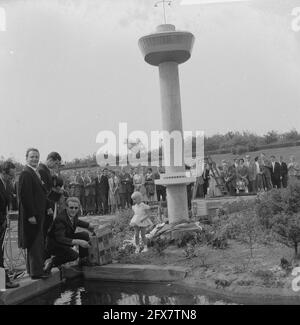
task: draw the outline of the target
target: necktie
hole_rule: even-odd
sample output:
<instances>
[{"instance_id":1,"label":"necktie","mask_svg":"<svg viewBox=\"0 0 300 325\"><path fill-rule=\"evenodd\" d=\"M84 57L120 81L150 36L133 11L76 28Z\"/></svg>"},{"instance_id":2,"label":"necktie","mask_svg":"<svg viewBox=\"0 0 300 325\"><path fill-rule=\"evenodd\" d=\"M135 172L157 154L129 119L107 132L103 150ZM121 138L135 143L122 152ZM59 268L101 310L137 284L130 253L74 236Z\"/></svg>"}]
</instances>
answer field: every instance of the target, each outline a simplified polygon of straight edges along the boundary
<instances>
[{"instance_id":1,"label":"necktie","mask_svg":"<svg viewBox=\"0 0 300 325\"><path fill-rule=\"evenodd\" d=\"M1 180L3 184L5 191L7 186L5 181L1 178Z\"/></svg>"},{"instance_id":2,"label":"necktie","mask_svg":"<svg viewBox=\"0 0 300 325\"><path fill-rule=\"evenodd\" d=\"M71 216L70 220L73 228L75 227L75 218L72 218Z\"/></svg>"}]
</instances>

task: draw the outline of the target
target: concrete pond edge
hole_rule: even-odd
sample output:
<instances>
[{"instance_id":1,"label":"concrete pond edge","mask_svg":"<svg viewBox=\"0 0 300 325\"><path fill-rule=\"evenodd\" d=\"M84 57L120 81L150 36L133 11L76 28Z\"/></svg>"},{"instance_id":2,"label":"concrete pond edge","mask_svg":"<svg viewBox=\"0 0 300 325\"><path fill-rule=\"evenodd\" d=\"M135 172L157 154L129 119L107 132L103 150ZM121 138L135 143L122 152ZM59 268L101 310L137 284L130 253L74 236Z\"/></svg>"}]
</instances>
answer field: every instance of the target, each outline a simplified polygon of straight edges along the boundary
<instances>
[{"instance_id":1,"label":"concrete pond edge","mask_svg":"<svg viewBox=\"0 0 300 325\"><path fill-rule=\"evenodd\" d=\"M53 269L51 277L45 280L33 280L26 278L19 280L20 287L0 292L0 305L16 305L25 302L58 286L67 280L75 279L81 277L86 280L91 281L103 281L149 283L155 283L159 282L166 283L170 282L190 290L196 295L206 296L216 301L223 301L241 304L251 304L255 305L262 304L300 304L300 292L295 292L290 289L269 288L253 286L251 287L237 287L217 288L215 283L211 280L195 280L191 274L191 269L187 267L167 265L166 266L148 265L122 264L107 264L107 265L91 267L85 267L80 270L77 266L67 266L60 269Z\"/></svg>"},{"instance_id":2,"label":"concrete pond edge","mask_svg":"<svg viewBox=\"0 0 300 325\"><path fill-rule=\"evenodd\" d=\"M85 267L81 270L76 266L68 266L64 267L60 270L56 268L52 270L51 276L47 279L32 280L27 277L19 280L20 287L13 289L9 289L0 292L0 305L15 305L20 304L37 296L43 294L61 284L67 280L82 277L87 280L134 282L175 282L184 279L189 271L189 269L184 267L172 266L141 265L123 264L108 264L108 265L89 267Z\"/></svg>"}]
</instances>

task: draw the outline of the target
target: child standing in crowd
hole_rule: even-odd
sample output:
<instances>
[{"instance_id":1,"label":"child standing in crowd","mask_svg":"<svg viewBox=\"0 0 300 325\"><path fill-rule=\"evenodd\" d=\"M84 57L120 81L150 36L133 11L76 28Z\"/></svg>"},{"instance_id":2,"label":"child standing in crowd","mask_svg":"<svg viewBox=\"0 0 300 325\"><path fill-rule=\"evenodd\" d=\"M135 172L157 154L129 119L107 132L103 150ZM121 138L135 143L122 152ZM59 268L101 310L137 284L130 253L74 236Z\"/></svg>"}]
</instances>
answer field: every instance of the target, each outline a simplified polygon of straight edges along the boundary
<instances>
[{"instance_id":1,"label":"child standing in crowd","mask_svg":"<svg viewBox=\"0 0 300 325\"><path fill-rule=\"evenodd\" d=\"M150 220L149 211L150 207L143 202L142 201L143 197L141 193L139 192L134 192L131 197L133 201L133 207L134 215L130 221L130 225L134 227L135 233L135 237L136 251L134 252L139 253L140 251L139 238L141 233L142 240L144 245L143 251L141 252L147 252L148 250L147 246L146 233L146 228L153 225L152 221Z\"/></svg>"}]
</instances>

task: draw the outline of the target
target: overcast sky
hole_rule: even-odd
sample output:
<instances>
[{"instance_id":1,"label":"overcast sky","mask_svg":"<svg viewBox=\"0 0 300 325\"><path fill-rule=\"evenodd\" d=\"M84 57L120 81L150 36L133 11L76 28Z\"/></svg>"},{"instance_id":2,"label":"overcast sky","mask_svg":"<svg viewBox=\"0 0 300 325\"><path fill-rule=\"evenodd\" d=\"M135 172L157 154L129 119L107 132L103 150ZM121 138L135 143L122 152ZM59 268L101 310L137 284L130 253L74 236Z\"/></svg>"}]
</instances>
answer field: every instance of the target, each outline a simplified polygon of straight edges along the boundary
<instances>
[{"instance_id":1,"label":"overcast sky","mask_svg":"<svg viewBox=\"0 0 300 325\"><path fill-rule=\"evenodd\" d=\"M143 130L147 132L161 128L159 81L157 69L144 62L137 43L140 37L155 30L155 26L163 22L162 10L154 7L155 0L14 0L0 1L0 6L6 10L6 31L0 31L0 156L12 156L24 163L25 149L32 146L40 148L42 161L49 151L60 151L65 161L97 152L96 137L99 131L107 129L117 131L119 122L128 122L128 130ZM207 135L235 130L247 130L262 134L272 129L282 132L295 128L300 132L300 33L292 30L292 9L300 5L300 0L255 0L251 2L200 6L201 5L181 6L179 0L167 11L168 21L175 24L178 29L191 31L196 37L192 58L180 67L183 125L185 130L204 130Z\"/></svg>"}]
</instances>

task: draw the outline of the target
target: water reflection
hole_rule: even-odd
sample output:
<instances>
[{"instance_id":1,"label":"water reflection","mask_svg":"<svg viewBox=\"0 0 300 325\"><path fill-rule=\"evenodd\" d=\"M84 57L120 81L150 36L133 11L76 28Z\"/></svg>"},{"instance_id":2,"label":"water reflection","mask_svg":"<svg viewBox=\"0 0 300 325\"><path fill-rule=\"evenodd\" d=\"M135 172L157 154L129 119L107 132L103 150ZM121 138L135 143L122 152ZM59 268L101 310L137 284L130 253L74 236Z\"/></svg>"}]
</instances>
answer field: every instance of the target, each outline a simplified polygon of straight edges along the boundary
<instances>
[{"instance_id":1,"label":"water reflection","mask_svg":"<svg viewBox=\"0 0 300 325\"><path fill-rule=\"evenodd\" d=\"M70 290L66 290L59 295L61 296L57 299L55 299L54 304L57 305L81 305L81 293L84 292L84 288L83 287L79 287L76 289Z\"/></svg>"},{"instance_id":2,"label":"water reflection","mask_svg":"<svg viewBox=\"0 0 300 325\"><path fill-rule=\"evenodd\" d=\"M160 284L115 283L111 282L86 282L84 283L76 281L65 284L23 304L46 305L196 305L216 304L216 301L210 300L205 296L197 295L193 295L188 289L172 285ZM223 302L217 302L217 304L226 304Z\"/></svg>"}]
</instances>

